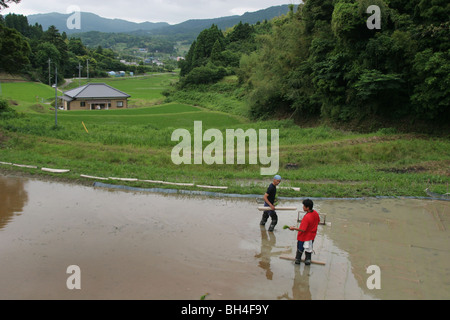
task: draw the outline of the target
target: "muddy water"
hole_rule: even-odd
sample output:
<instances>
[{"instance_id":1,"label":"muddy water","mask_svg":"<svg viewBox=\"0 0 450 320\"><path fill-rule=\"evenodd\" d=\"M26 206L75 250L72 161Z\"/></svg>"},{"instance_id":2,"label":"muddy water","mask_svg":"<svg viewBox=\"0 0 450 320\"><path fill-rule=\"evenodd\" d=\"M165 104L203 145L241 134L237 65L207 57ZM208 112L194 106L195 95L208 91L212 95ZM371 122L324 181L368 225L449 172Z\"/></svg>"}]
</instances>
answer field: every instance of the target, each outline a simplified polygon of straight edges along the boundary
<instances>
[{"instance_id":1,"label":"muddy water","mask_svg":"<svg viewBox=\"0 0 450 320\"><path fill-rule=\"evenodd\" d=\"M296 224L297 212L279 212L279 225L272 234L258 224L262 215L256 210L258 205L254 199L227 199L117 191L60 183L21 178L0 176L0 299L198 299L207 292L210 300L273 299L450 299L450 202L399 199L354 201L315 201L317 210L327 214L328 226L320 226L312 260L323 261L325 265L297 266L279 256L293 256L297 238L294 232L283 230L281 226ZM66 283L71 274L65 273L70 265L80 266L81 290L69 290ZM375 274L367 272L368 266L379 266L381 289L369 289L367 283L376 283ZM281 205L301 207L298 202L285 201Z\"/></svg>"}]
</instances>

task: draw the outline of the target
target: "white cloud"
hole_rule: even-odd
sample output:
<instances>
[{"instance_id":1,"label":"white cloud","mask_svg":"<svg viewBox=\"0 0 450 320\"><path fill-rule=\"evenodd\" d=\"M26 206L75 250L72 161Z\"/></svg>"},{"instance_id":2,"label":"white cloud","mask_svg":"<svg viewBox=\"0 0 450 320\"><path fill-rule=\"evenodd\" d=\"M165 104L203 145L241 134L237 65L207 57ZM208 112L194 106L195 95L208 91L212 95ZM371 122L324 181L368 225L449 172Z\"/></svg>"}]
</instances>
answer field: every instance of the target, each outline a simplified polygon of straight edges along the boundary
<instances>
[{"instance_id":1,"label":"white cloud","mask_svg":"<svg viewBox=\"0 0 450 320\"><path fill-rule=\"evenodd\" d=\"M10 8L2 11L1 14L13 13L27 15L39 13L46 13L53 12L66 13L68 7L75 5L79 7L84 12L91 12L107 18L115 18L128 20L138 22L150 21L151 22L160 22L179 23L191 19L201 19L214 18L233 15L240 15L248 11L249 12L255 11L273 6L292 3L297 4L301 1L283 0L198 0L193 1L179 0L99 0L95 1L91 0L41 0L37 1L33 0L23 0L18 4L11 3Z\"/></svg>"},{"instance_id":2,"label":"white cloud","mask_svg":"<svg viewBox=\"0 0 450 320\"><path fill-rule=\"evenodd\" d=\"M230 10L233 15L242 15L246 13L247 12L253 12L258 11L258 8L257 8L239 7L238 8L234 8L231 10Z\"/></svg>"}]
</instances>

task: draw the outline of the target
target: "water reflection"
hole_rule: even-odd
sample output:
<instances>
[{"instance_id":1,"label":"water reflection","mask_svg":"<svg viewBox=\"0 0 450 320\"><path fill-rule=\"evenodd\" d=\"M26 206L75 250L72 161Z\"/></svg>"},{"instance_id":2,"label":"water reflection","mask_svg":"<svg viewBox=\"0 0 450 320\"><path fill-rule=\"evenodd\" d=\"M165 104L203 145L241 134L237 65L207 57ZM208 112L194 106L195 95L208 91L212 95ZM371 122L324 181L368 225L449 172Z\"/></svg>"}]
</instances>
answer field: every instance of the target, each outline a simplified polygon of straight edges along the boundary
<instances>
[{"instance_id":1,"label":"water reflection","mask_svg":"<svg viewBox=\"0 0 450 320\"><path fill-rule=\"evenodd\" d=\"M28 195L24 187L24 183L22 179L18 179L8 178L0 176L0 230L4 229L9 222L12 221L14 216L21 214L24 207L28 200Z\"/></svg>"},{"instance_id":2,"label":"water reflection","mask_svg":"<svg viewBox=\"0 0 450 320\"><path fill-rule=\"evenodd\" d=\"M262 268L266 273L266 277L269 281L273 279L273 273L271 269L271 261L272 257L278 257L282 254L290 253L292 249L287 249L284 247L276 246L276 237L274 232L268 232L264 226L260 226L261 232L261 248L259 254L255 255L255 257L260 259L258 265L258 267ZM279 251L272 252L273 248L278 249L285 249L284 251Z\"/></svg>"},{"instance_id":3,"label":"water reflection","mask_svg":"<svg viewBox=\"0 0 450 320\"><path fill-rule=\"evenodd\" d=\"M310 266L305 266L303 264L299 265L294 265L294 280L292 288L292 297L287 293L277 297L277 299L296 300L311 300L312 298L310 287L310 282L309 284L310 276L309 274L310 270Z\"/></svg>"},{"instance_id":4,"label":"water reflection","mask_svg":"<svg viewBox=\"0 0 450 320\"><path fill-rule=\"evenodd\" d=\"M271 262L275 265L280 262L280 256L285 255L293 255L291 246L276 246L277 240L275 232L268 232L264 226L260 226L261 240L261 245L260 252L254 256L259 259L257 266L265 271L266 280L273 280L274 272L273 273ZM310 276L309 272L311 267L303 265L296 265L291 262L283 261L282 263L286 266L290 265L294 270L294 278L292 286L292 293L287 292L276 297L277 299L296 300L311 300L312 296L311 295L309 282Z\"/></svg>"}]
</instances>

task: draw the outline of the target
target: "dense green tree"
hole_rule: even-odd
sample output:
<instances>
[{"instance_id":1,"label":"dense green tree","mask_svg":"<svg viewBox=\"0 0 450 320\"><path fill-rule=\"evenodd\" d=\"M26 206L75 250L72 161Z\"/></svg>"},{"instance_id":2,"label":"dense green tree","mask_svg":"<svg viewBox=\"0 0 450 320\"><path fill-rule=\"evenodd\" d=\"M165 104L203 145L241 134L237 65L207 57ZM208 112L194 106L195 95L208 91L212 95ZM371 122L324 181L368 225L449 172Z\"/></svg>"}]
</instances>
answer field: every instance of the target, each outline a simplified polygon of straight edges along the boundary
<instances>
[{"instance_id":1,"label":"dense green tree","mask_svg":"<svg viewBox=\"0 0 450 320\"><path fill-rule=\"evenodd\" d=\"M223 48L225 39L223 34L216 25L212 25L212 27L201 32L197 38L196 44L193 52L192 65L194 68L199 66L203 66L207 64L208 60L211 56L214 45L218 42L219 50Z\"/></svg>"},{"instance_id":2,"label":"dense green tree","mask_svg":"<svg viewBox=\"0 0 450 320\"><path fill-rule=\"evenodd\" d=\"M216 25L212 25L211 28L203 30L192 44L188 53L184 61L180 63L181 71L180 73L181 77L187 77L185 82L184 80L181 84L191 84L204 83L205 79L204 75L210 74L215 81L217 81L217 75L222 75L222 78L227 72L223 73L223 68L216 69L216 67L222 64L222 52L225 47L225 37ZM190 76L188 75L200 66L202 69L197 70ZM206 69L212 69L207 71ZM200 78L197 81L196 78Z\"/></svg>"},{"instance_id":3,"label":"dense green tree","mask_svg":"<svg viewBox=\"0 0 450 320\"><path fill-rule=\"evenodd\" d=\"M251 53L245 54L241 59L240 68L237 72L240 82L244 86L252 115L257 118L275 114L288 114L297 110L297 114L313 114L338 121L367 118L376 116L387 119L417 118L443 122L449 117L449 61L450 37L448 17L449 1L399 0L308 0L296 11L271 21L273 29L258 38L259 46ZM377 5L381 10L381 29L369 29L366 23L370 15L366 10L371 5Z\"/></svg>"},{"instance_id":4,"label":"dense green tree","mask_svg":"<svg viewBox=\"0 0 450 320\"><path fill-rule=\"evenodd\" d=\"M442 22L448 21L450 14L450 3L446 0L420 0L415 7L415 19L428 24L429 23L438 24Z\"/></svg>"},{"instance_id":5,"label":"dense green tree","mask_svg":"<svg viewBox=\"0 0 450 320\"><path fill-rule=\"evenodd\" d=\"M54 26L50 26L47 31L44 32L41 41L51 44L56 48L59 53L60 58L57 60L58 68L64 76L66 70L66 64L68 60L68 48L67 44L63 39L62 35L59 33L58 29Z\"/></svg>"},{"instance_id":6,"label":"dense green tree","mask_svg":"<svg viewBox=\"0 0 450 320\"><path fill-rule=\"evenodd\" d=\"M320 29L324 22L326 23L330 23L332 18L332 14L334 10L333 0L304 0L304 6L298 6L302 12L302 16L301 17L305 24L306 32L309 33L313 33L316 29Z\"/></svg>"},{"instance_id":7,"label":"dense green tree","mask_svg":"<svg viewBox=\"0 0 450 320\"><path fill-rule=\"evenodd\" d=\"M406 14L410 16L414 16L415 8L420 1L421 0L390 0L389 3L389 7L393 9L394 9L401 14Z\"/></svg>"},{"instance_id":8,"label":"dense green tree","mask_svg":"<svg viewBox=\"0 0 450 320\"><path fill-rule=\"evenodd\" d=\"M9 14L4 17L6 27L15 29L24 35L27 33L29 27L28 20L26 16L13 14Z\"/></svg>"},{"instance_id":9,"label":"dense green tree","mask_svg":"<svg viewBox=\"0 0 450 320\"><path fill-rule=\"evenodd\" d=\"M35 61L37 67L42 67L47 65L48 67L48 62L49 58L53 63L59 64L61 59L61 55L59 51L56 46L48 42L41 42L37 47L34 56L34 63Z\"/></svg>"},{"instance_id":10,"label":"dense green tree","mask_svg":"<svg viewBox=\"0 0 450 320\"><path fill-rule=\"evenodd\" d=\"M192 69L194 55L194 51L197 44L198 43L194 40L184 60L180 61L180 76L183 77L187 75Z\"/></svg>"},{"instance_id":11,"label":"dense green tree","mask_svg":"<svg viewBox=\"0 0 450 320\"><path fill-rule=\"evenodd\" d=\"M179 64L181 69L180 75L182 78L181 85L196 83L193 78L209 73L213 75L211 79L215 81L219 80L224 76L238 73L243 74L243 72L239 72L240 62L241 56L255 51L258 46L256 39L257 35L267 33L271 28L271 24L267 22L263 24L251 25L241 22L225 32L220 31L217 26L213 25L210 29L203 30L193 42L184 60ZM205 68L200 69L200 72L194 72L194 77L189 76L190 72L199 67L204 67L212 69L206 72Z\"/></svg>"},{"instance_id":12,"label":"dense green tree","mask_svg":"<svg viewBox=\"0 0 450 320\"><path fill-rule=\"evenodd\" d=\"M217 67L214 65L205 65L207 66L202 66L194 68L185 78L183 81L185 85L186 84L194 85L212 83L217 81L223 78L226 74L226 70L222 67Z\"/></svg>"},{"instance_id":13,"label":"dense green tree","mask_svg":"<svg viewBox=\"0 0 450 320\"><path fill-rule=\"evenodd\" d=\"M35 26L29 25L27 17L22 15L12 14L7 14L4 19L4 25L7 27L12 28L20 32L24 36L31 39L40 39L43 33L42 26L36 23Z\"/></svg>"},{"instance_id":14,"label":"dense green tree","mask_svg":"<svg viewBox=\"0 0 450 320\"><path fill-rule=\"evenodd\" d=\"M247 23L244 24L241 22L235 26L230 33L226 36L226 40L229 42L245 41L252 37L254 32L254 28L250 25Z\"/></svg>"},{"instance_id":15,"label":"dense green tree","mask_svg":"<svg viewBox=\"0 0 450 320\"><path fill-rule=\"evenodd\" d=\"M41 42L33 51L33 65L37 73L38 77L43 83L47 83L50 85L54 85L55 75L55 67L59 68L58 69L58 83L62 83L64 73L59 67L62 58L60 53L56 46L48 42ZM51 62L49 65L49 61Z\"/></svg>"},{"instance_id":16,"label":"dense green tree","mask_svg":"<svg viewBox=\"0 0 450 320\"><path fill-rule=\"evenodd\" d=\"M247 57L245 55L241 61L241 69L238 73L240 80L247 88L247 94L251 112L253 117L266 116L275 113L279 113L284 114L293 112L292 104L298 95L303 77L297 78L300 75L295 70L301 60L306 58L301 36L304 31L304 27L299 19L293 13L285 18L275 19L273 22L274 26L269 34L262 35L258 37L260 49Z\"/></svg>"},{"instance_id":17,"label":"dense green tree","mask_svg":"<svg viewBox=\"0 0 450 320\"><path fill-rule=\"evenodd\" d=\"M449 113L450 99L450 50L443 52L433 52L432 49L426 49L416 55L414 62L414 69L417 79L412 98L412 102L415 108L417 114L428 119L433 119L446 122L450 121Z\"/></svg>"},{"instance_id":18,"label":"dense green tree","mask_svg":"<svg viewBox=\"0 0 450 320\"><path fill-rule=\"evenodd\" d=\"M210 58L213 63L216 64L216 65L221 63L222 59L223 46L219 40L216 40L212 49L211 52Z\"/></svg>"},{"instance_id":19,"label":"dense green tree","mask_svg":"<svg viewBox=\"0 0 450 320\"><path fill-rule=\"evenodd\" d=\"M77 38L70 38L67 45L68 50L78 56L83 56L87 54L87 50L83 43L82 43L81 39Z\"/></svg>"},{"instance_id":20,"label":"dense green tree","mask_svg":"<svg viewBox=\"0 0 450 320\"><path fill-rule=\"evenodd\" d=\"M28 43L24 37L17 31L0 25L0 70L12 73L18 72L23 70L30 62L29 57L31 53L31 49Z\"/></svg>"}]
</instances>

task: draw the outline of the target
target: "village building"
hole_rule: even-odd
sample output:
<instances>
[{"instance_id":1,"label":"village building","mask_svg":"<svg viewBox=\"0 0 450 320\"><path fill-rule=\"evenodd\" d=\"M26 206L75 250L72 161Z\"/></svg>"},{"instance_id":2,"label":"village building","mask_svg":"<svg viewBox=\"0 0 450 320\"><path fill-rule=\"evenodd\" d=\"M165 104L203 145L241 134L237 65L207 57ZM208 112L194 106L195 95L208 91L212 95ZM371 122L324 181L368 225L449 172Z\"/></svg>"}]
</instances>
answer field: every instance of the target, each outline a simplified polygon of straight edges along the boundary
<instances>
[{"instance_id":1,"label":"village building","mask_svg":"<svg viewBox=\"0 0 450 320\"><path fill-rule=\"evenodd\" d=\"M92 110L115 109L128 108L128 103L129 95L106 84L102 83L89 83L89 84L64 92L64 96L61 97L64 110Z\"/></svg>"}]
</instances>

